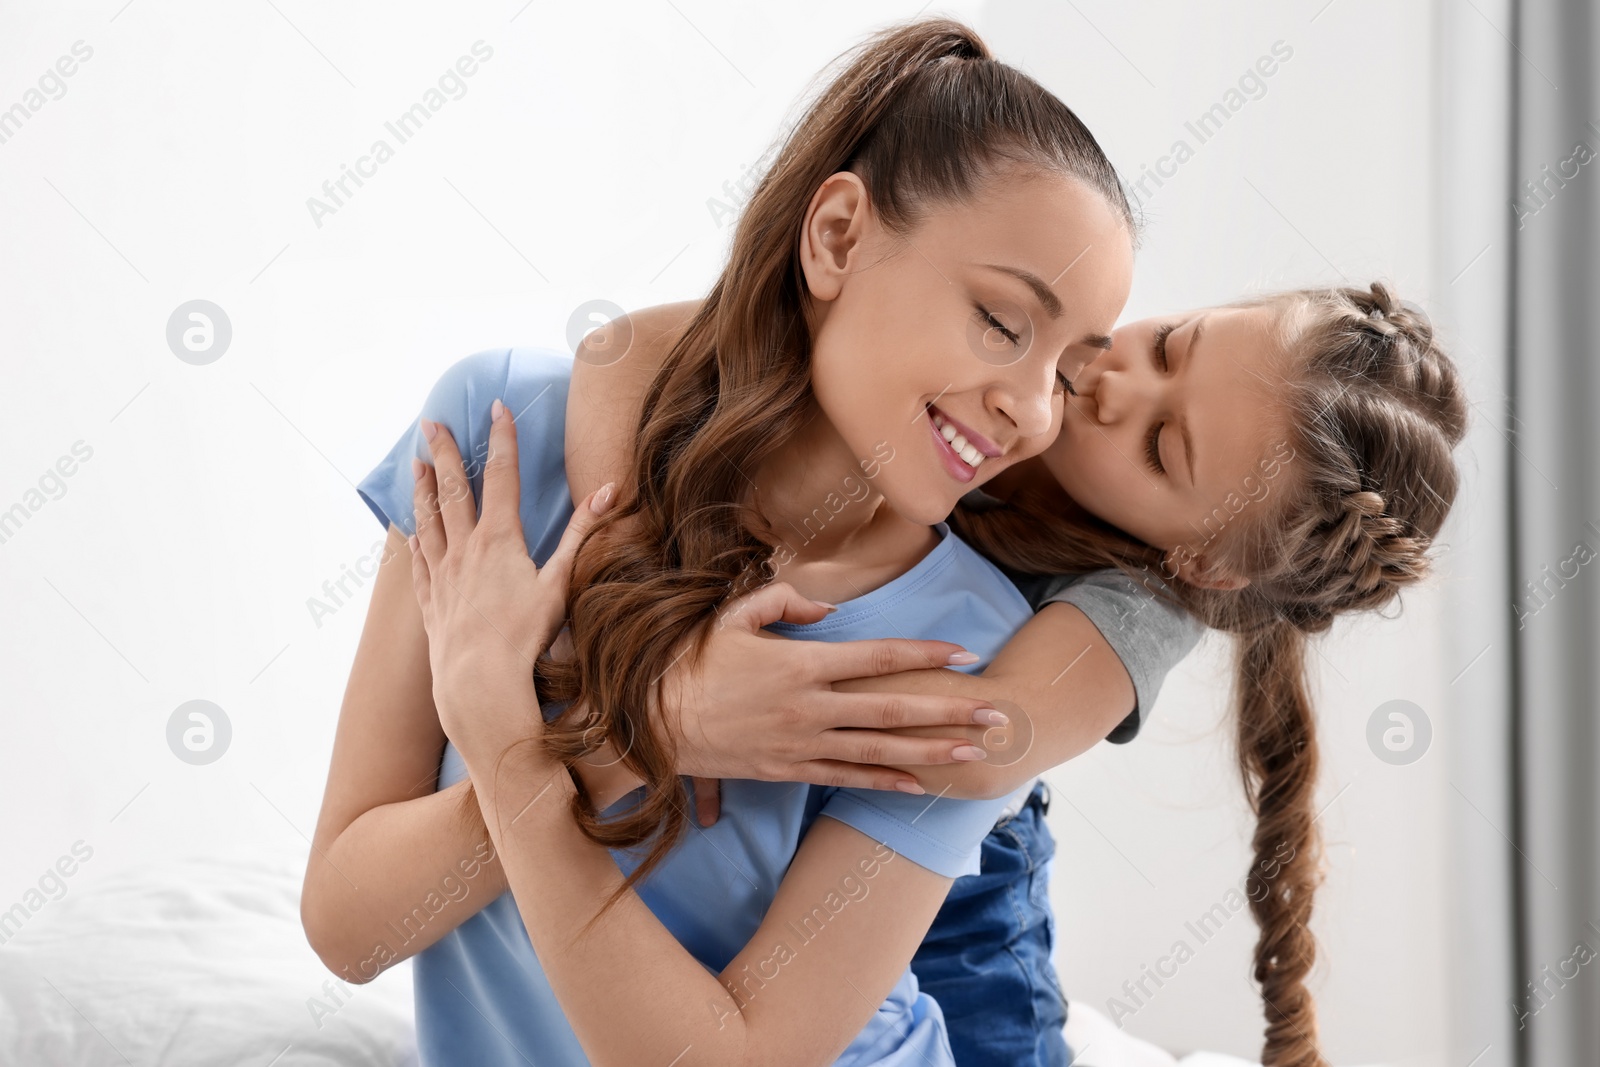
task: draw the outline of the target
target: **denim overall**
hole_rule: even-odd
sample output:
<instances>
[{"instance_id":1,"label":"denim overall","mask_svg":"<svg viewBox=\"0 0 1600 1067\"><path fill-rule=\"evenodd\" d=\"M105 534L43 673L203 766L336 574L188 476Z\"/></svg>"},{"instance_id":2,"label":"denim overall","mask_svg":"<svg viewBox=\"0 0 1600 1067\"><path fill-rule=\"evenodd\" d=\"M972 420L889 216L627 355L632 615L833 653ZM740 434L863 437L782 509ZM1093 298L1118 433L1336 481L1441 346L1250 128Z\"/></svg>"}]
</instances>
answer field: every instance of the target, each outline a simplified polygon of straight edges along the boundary
<instances>
[{"instance_id":1,"label":"denim overall","mask_svg":"<svg viewBox=\"0 0 1600 1067\"><path fill-rule=\"evenodd\" d=\"M1054 932L1046 865L1056 850L1044 817L1049 805L1049 788L1040 780L1019 813L996 824L981 846L981 873L958 878L910 964L922 990L935 997L945 1016L957 1067L1068 1067L1071 1057L1063 1035L1067 1005L1051 960Z\"/></svg>"}]
</instances>

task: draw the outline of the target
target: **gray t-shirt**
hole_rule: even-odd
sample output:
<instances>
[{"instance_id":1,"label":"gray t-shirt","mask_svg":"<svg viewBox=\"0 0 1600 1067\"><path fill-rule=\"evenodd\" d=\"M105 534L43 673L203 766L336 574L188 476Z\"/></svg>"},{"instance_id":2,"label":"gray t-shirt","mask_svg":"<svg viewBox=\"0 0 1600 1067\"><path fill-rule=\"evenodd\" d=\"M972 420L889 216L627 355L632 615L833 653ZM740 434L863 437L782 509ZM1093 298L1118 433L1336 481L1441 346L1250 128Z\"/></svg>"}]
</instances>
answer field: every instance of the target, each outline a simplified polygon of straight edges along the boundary
<instances>
[{"instance_id":1,"label":"gray t-shirt","mask_svg":"<svg viewBox=\"0 0 1600 1067\"><path fill-rule=\"evenodd\" d=\"M1106 740L1120 744L1132 740L1142 726L1168 672L1194 648L1204 631L1204 626L1190 614L1147 589L1119 570L1107 569L1073 575L1027 575L998 564L1036 611L1053 602L1069 602L1082 610L1110 644L1130 674L1136 694L1136 708L1108 734ZM962 503L980 508L996 499L978 488L965 495Z\"/></svg>"}]
</instances>

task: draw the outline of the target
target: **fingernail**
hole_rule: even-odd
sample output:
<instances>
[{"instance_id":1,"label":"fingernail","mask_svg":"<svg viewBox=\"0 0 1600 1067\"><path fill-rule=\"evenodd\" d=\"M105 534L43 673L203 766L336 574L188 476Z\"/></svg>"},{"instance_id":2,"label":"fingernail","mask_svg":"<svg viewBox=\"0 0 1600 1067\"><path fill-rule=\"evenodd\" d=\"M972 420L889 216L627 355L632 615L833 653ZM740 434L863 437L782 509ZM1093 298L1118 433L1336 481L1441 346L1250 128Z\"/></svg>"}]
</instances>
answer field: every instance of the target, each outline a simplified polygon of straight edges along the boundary
<instances>
[{"instance_id":1,"label":"fingernail","mask_svg":"<svg viewBox=\"0 0 1600 1067\"><path fill-rule=\"evenodd\" d=\"M988 708L980 708L973 711L973 719L974 723L1001 726L1008 725L1009 717L996 709Z\"/></svg>"},{"instance_id":2,"label":"fingernail","mask_svg":"<svg viewBox=\"0 0 1600 1067\"><path fill-rule=\"evenodd\" d=\"M437 430L436 424L429 420L424 418L419 421L426 438L431 441L436 436Z\"/></svg>"},{"instance_id":3,"label":"fingernail","mask_svg":"<svg viewBox=\"0 0 1600 1067\"><path fill-rule=\"evenodd\" d=\"M962 761L972 761L986 758L988 753L982 748L970 744L961 746L955 749L952 754L955 759Z\"/></svg>"},{"instance_id":4,"label":"fingernail","mask_svg":"<svg viewBox=\"0 0 1600 1067\"><path fill-rule=\"evenodd\" d=\"M829 612L836 611L837 609L837 605L819 600L813 600L814 603L824 608Z\"/></svg>"},{"instance_id":5,"label":"fingernail","mask_svg":"<svg viewBox=\"0 0 1600 1067\"><path fill-rule=\"evenodd\" d=\"M492 403L491 408L491 415L492 421L499 421L504 413L504 406L499 398L495 398Z\"/></svg>"},{"instance_id":6,"label":"fingernail","mask_svg":"<svg viewBox=\"0 0 1600 1067\"><path fill-rule=\"evenodd\" d=\"M417 536L414 534L408 537L408 543L412 552L415 553L418 547L418 541Z\"/></svg>"},{"instance_id":7,"label":"fingernail","mask_svg":"<svg viewBox=\"0 0 1600 1067\"><path fill-rule=\"evenodd\" d=\"M422 477L424 470L424 465L420 459L412 457L412 469L414 481L418 480Z\"/></svg>"},{"instance_id":8,"label":"fingernail","mask_svg":"<svg viewBox=\"0 0 1600 1067\"><path fill-rule=\"evenodd\" d=\"M947 662L951 665L969 665L978 662L980 658L978 655L969 651L960 651L950 655Z\"/></svg>"},{"instance_id":9,"label":"fingernail","mask_svg":"<svg viewBox=\"0 0 1600 1067\"><path fill-rule=\"evenodd\" d=\"M915 782L901 780L895 783L895 788L900 791L916 795L922 795L926 793L925 789Z\"/></svg>"},{"instance_id":10,"label":"fingernail","mask_svg":"<svg viewBox=\"0 0 1600 1067\"><path fill-rule=\"evenodd\" d=\"M614 493L614 483L608 481L595 495L591 503L591 510L596 514L603 514L610 506Z\"/></svg>"}]
</instances>

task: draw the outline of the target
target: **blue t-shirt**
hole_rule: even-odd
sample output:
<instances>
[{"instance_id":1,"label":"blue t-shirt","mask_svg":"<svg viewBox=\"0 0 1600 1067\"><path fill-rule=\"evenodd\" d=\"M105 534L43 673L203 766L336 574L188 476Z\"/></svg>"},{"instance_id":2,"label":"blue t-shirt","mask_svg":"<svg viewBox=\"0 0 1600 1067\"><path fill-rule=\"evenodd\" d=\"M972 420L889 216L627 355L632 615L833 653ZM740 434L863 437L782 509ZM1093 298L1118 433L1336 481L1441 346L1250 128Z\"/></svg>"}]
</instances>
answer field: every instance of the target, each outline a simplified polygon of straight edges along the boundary
<instances>
[{"instance_id":1,"label":"blue t-shirt","mask_svg":"<svg viewBox=\"0 0 1600 1067\"><path fill-rule=\"evenodd\" d=\"M978 873L981 844L1005 806L1005 799L961 800L883 791L724 779L721 816L709 829L692 823L686 837L637 889L642 900L693 956L714 975L720 973L754 935L808 827L819 814L842 821L921 866L951 878ZM509 891L413 959L418 1041L423 1064L586 1067L588 1062L544 975ZM449 428L480 498L493 398L500 397L515 416L518 433L522 523L530 555L541 566L554 550L574 510L565 474L564 422L572 356L555 349L515 348L477 353L448 367L428 396L420 414ZM956 669L976 674L1032 615L1032 607L1005 575L940 523L940 543L905 573L811 625L775 623L768 629L801 639L847 641L891 635L956 642L980 656L978 663ZM920 992L910 967L836 1064L893 1067L953 1066L942 1010L932 998ZM412 457L432 461L427 443L415 422L356 488L381 523L414 532ZM437 786L442 789L466 775L455 747L447 745ZM640 854L612 850L620 870L631 873Z\"/></svg>"}]
</instances>

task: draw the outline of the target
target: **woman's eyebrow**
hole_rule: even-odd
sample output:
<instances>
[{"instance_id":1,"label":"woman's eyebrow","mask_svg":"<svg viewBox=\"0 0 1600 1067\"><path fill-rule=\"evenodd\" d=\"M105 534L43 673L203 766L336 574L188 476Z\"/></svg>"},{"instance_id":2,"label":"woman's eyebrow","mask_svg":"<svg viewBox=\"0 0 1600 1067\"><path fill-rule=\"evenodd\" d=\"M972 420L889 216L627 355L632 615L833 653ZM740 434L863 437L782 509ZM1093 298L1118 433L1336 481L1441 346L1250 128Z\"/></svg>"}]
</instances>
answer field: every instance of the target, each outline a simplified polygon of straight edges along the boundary
<instances>
[{"instance_id":1,"label":"woman's eyebrow","mask_svg":"<svg viewBox=\"0 0 1600 1067\"><path fill-rule=\"evenodd\" d=\"M1042 279L1032 272L1022 268L987 263L980 265L985 267L1003 272L1024 282L1030 289L1049 316L1053 319L1059 318L1063 311L1063 306L1059 299Z\"/></svg>"},{"instance_id":2,"label":"woman's eyebrow","mask_svg":"<svg viewBox=\"0 0 1600 1067\"><path fill-rule=\"evenodd\" d=\"M981 264L981 266L1000 271L1018 279L1026 284L1052 319L1059 318L1064 309L1059 299L1040 277L1025 269L996 264ZM1076 343L1102 350L1111 350L1113 343L1112 338L1108 335L1091 333L1086 335Z\"/></svg>"}]
</instances>

